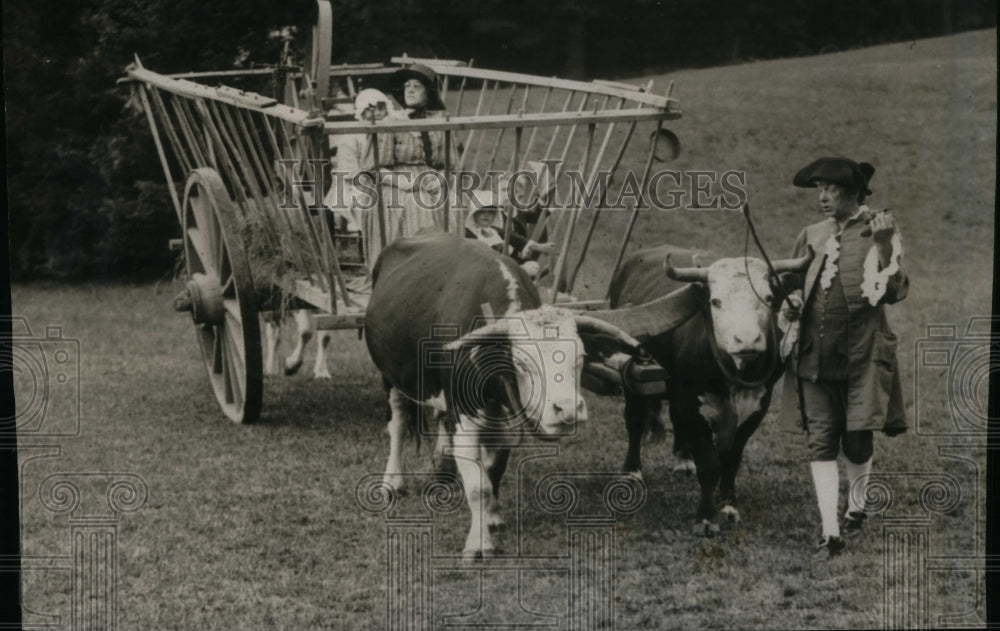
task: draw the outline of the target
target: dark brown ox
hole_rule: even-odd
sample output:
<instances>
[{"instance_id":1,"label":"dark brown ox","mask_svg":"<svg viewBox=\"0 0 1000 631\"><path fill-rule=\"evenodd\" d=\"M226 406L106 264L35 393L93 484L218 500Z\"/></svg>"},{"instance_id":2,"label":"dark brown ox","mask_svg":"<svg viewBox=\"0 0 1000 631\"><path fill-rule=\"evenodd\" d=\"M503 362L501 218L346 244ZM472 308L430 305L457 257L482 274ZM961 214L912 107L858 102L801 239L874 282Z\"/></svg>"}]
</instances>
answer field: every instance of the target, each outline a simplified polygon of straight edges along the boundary
<instances>
[{"instance_id":1,"label":"dark brown ox","mask_svg":"<svg viewBox=\"0 0 1000 631\"><path fill-rule=\"evenodd\" d=\"M383 482L392 490L400 491L404 480L400 456L403 433L424 413L421 431L437 431L439 455L451 450L473 515L463 554L468 560L495 553L492 530L502 523L497 502L499 486L511 448L529 435L552 440L574 432L588 414L579 386L585 351L642 353L637 341L604 321L542 304L535 286L518 263L479 242L435 231L395 241L382 252L373 270L373 291L366 313L365 337L372 359L384 377L390 405L390 452Z\"/></svg>"},{"instance_id":2,"label":"dark brown ox","mask_svg":"<svg viewBox=\"0 0 1000 631\"><path fill-rule=\"evenodd\" d=\"M812 257L774 262L780 280L771 277L764 262L754 258L723 258L716 260L708 253L664 245L631 255L612 280L611 307L641 304L666 295L688 295L689 319L681 326L645 337L625 321L620 326L640 338L646 350L669 374L666 394L646 397L625 389L628 446L624 471L641 476L640 440L647 426L662 432L659 416L663 399L667 400L675 438L674 450L683 463L678 469L696 469L702 495L697 511L696 532L716 533L720 516L713 495L718 485L724 505L721 512L736 521L740 517L735 505L735 479L745 445L768 410L773 387L784 370L778 347L782 333L777 314L784 296L799 276ZM686 315L676 311L675 319Z\"/></svg>"}]
</instances>

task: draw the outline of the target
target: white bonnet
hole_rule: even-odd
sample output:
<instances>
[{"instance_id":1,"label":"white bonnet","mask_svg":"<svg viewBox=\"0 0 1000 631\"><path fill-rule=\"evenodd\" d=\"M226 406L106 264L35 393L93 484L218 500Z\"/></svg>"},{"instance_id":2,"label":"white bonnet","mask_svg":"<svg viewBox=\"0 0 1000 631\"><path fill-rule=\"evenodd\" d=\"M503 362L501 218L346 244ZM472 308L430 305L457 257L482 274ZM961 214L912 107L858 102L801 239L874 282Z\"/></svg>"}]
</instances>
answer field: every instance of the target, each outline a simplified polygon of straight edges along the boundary
<instances>
[{"instance_id":1,"label":"white bonnet","mask_svg":"<svg viewBox=\"0 0 1000 631\"><path fill-rule=\"evenodd\" d=\"M379 90L371 88L360 90L355 100L355 117L359 120L363 120L363 112L370 106L379 103L385 103L387 113L391 115L394 111L394 107L388 96Z\"/></svg>"}]
</instances>

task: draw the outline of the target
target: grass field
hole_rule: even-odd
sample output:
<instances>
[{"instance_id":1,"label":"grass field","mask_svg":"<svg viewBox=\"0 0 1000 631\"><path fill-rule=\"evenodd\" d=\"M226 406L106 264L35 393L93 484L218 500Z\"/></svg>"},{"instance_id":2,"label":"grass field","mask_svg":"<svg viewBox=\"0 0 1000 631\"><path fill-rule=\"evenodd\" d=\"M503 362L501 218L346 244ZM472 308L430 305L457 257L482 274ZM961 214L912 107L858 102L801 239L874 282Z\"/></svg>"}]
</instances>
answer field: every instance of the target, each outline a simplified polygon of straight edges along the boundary
<instances>
[{"instance_id":1,"label":"grass field","mask_svg":"<svg viewBox=\"0 0 1000 631\"><path fill-rule=\"evenodd\" d=\"M69 517L43 509L37 491L44 478L58 472L130 472L144 479L150 493L144 507L122 517L117 531L119 628L290 628L381 629L386 623L386 518L364 512L355 500L355 486L365 474L382 472L388 449L383 421L385 404L378 374L354 332L335 334L330 357L333 381L315 382L309 373L265 380L264 415L257 426L235 427L216 408L187 316L173 313L169 286L30 285L13 288L14 314L28 318L36 337L52 324L80 342L81 435L57 440L23 435L20 443L23 552L26 558L71 554ZM996 30L841 53L671 74L685 117L671 126L684 145L676 170L743 170L759 233L773 256L788 252L800 227L818 220L813 193L790 186L793 172L819 155L844 155L875 164L873 207L891 206L901 227L912 286L909 299L889 311L900 340L900 359L911 422L919 412L925 431L948 432L950 408L943 370L917 366L915 348L929 324L955 324L960 335L971 316L989 316L993 256L996 114ZM876 440L875 471L906 474L893 483L894 503L836 560L816 564L809 553L820 529L802 436L782 431L770 416L748 446L737 488L743 521L710 540L690 535L697 494L696 481L672 473L669 443L645 448L646 504L615 525L616 628L842 628L883 626L883 527L902 515L923 515L918 495L928 475L949 476L962 488L958 504L929 518L930 555L952 560L957 569L928 574L927 625L942 615L974 625L984 620L982 562L968 559L983 555L985 454L974 437L908 434ZM523 504L522 532L509 527L500 542L509 553L520 543L525 555L555 556L565 551L565 521L536 510L533 493L515 494L554 472L618 472L626 451L621 400L587 394L591 420L579 435L560 444L555 458L515 456L500 495L508 521ZM505 600L516 596L512 572L480 572L470 566L433 571L435 629L445 614L477 611L481 578L487 595L505 594L474 617L448 619L453 624L539 621ZM744 248L744 225L738 213L683 210L647 213L640 219L636 246L671 241L737 254ZM36 569L24 574L25 623L68 626L72 583L69 573ZM604 215L581 278L584 297L601 297L624 221L623 213ZM567 575L557 569L522 574L523 609L556 616L566 615ZM434 521L434 553L458 554L469 522L465 506ZM601 482L583 483L580 506L600 500ZM405 452L411 469L426 469L429 449ZM400 509L416 509L420 499L410 496Z\"/></svg>"}]
</instances>

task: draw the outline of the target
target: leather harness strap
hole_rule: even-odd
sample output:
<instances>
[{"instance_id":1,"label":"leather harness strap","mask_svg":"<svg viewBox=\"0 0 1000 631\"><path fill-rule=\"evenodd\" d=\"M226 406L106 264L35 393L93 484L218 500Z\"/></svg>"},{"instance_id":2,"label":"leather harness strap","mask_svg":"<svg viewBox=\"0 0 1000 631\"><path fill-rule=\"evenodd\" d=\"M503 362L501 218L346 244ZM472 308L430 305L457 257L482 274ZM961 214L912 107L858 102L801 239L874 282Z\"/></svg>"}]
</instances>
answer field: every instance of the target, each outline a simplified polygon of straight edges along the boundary
<instances>
[{"instance_id":1,"label":"leather harness strap","mask_svg":"<svg viewBox=\"0 0 1000 631\"><path fill-rule=\"evenodd\" d=\"M770 378L778 363L779 356L776 319L772 314L769 318L767 361L766 368L758 379L748 381L743 379L737 372L730 369L728 363L730 359L719 349L709 308L703 308L702 313L705 323L710 345L716 364L728 380L743 388L755 388L763 384Z\"/></svg>"}]
</instances>

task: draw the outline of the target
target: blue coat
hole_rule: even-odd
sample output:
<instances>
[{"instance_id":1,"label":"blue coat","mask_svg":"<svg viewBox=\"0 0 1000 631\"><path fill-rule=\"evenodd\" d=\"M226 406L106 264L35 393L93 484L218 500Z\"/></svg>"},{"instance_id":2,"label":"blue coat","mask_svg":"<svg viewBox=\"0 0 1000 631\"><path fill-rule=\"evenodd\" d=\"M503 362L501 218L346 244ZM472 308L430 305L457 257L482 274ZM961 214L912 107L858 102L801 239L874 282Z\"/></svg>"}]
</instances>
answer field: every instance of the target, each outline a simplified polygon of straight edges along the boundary
<instances>
[{"instance_id":1,"label":"blue coat","mask_svg":"<svg viewBox=\"0 0 1000 631\"><path fill-rule=\"evenodd\" d=\"M905 411L896 352L897 338L890 328L885 315L885 305L905 299L910 281L901 266L893 270L901 250L898 234L893 237L894 252L889 268L878 273L874 242L870 236L862 236L871 218L866 209L860 215L848 222L841 236L837 264L849 311L848 361L849 365L847 431L880 430L895 435L906 430ZM788 359L780 416L786 428L802 428L796 379L816 379L815 368L800 370L800 366L816 367L817 363L809 355L818 352L819 344L814 339L799 339ZM804 228L795 245L793 257L803 256L810 245L816 253L805 276L803 302L805 306L814 293L823 291L819 284L825 261L831 256L830 241L837 233L837 223L831 218Z\"/></svg>"}]
</instances>

